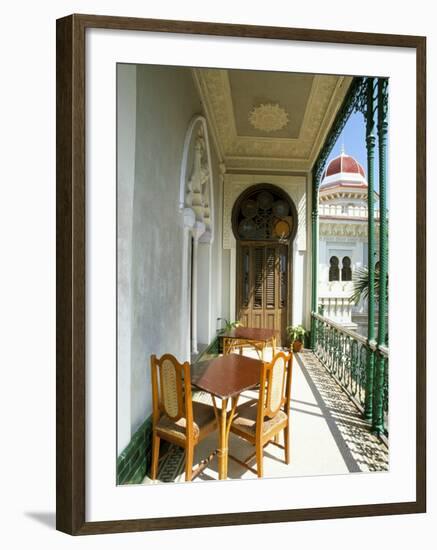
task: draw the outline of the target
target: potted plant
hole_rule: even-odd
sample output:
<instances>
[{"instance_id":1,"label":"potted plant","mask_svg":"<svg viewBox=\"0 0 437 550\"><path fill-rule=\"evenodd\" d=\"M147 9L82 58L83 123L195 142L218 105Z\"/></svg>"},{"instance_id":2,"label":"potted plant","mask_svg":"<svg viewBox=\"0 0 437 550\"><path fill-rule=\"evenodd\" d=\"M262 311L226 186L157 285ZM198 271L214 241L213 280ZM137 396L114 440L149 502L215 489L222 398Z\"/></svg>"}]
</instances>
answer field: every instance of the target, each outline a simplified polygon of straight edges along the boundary
<instances>
[{"instance_id":1,"label":"potted plant","mask_svg":"<svg viewBox=\"0 0 437 550\"><path fill-rule=\"evenodd\" d=\"M223 318L217 318L217 321L224 321L224 327L221 327L223 328L217 330L218 335L219 334L230 331L231 330L238 327L242 326L242 324L239 320L235 321L228 321L227 319Z\"/></svg>"},{"instance_id":2,"label":"potted plant","mask_svg":"<svg viewBox=\"0 0 437 550\"><path fill-rule=\"evenodd\" d=\"M242 326L242 324L241 322L237 320L238 321L226 321L225 326L225 330L226 332L238 327Z\"/></svg>"},{"instance_id":3,"label":"potted plant","mask_svg":"<svg viewBox=\"0 0 437 550\"><path fill-rule=\"evenodd\" d=\"M224 323L224 327L217 329L218 343L218 349L219 353L223 353L223 334L231 330L240 326L243 326L241 322L237 320L238 321L228 321L227 319L223 318L217 318L217 321L223 321Z\"/></svg>"},{"instance_id":4,"label":"potted plant","mask_svg":"<svg viewBox=\"0 0 437 550\"><path fill-rule=\"evenodd\" d=\"M294 352L300 352L302 348L304 339L306 332L305 328L301 325L297 325L293 326L288 326L286 330L289 337L292 348Z\"/></svg>"}]
</instances>

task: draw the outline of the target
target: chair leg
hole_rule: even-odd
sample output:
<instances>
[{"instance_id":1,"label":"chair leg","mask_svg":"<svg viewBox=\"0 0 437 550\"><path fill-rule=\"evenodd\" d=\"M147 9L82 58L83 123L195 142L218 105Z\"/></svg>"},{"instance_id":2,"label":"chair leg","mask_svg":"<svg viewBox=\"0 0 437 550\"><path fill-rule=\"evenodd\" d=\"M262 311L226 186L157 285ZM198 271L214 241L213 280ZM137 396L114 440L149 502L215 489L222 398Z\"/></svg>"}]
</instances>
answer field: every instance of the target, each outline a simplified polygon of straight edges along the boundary
<instances>
[{"instance_id":1,"label":"chair leg","mask_svg":"<svg viewBox=\"0 0 437 550\"><path fill-rule=\"evenodd\" d=\"M263 447L261 443L262 442L257 442L256 445L256 453L257 471L258 477L261 478L263 477Z\"/></svg>"},{"instance_id":2,"label":"chair leg","mask_svg":"<svg viewBox=\"0 0 437 550\"><path fill-rule=\"evenodd\" d=\"M158 465L159 457L160 441L160 437L155 433L153 434L152 449L152 457L151 476L152 480L156 480L157 476Z\"/></svg>"},{"instance_id":3,"label":"chair leg","mask_svg":"<svg viewBox=\"0 0 437 550\"><path fill-rule=\"evenodd\" d=\"M290 464L290 435L289 426L287 425L284 429L284 444L285 462L286 464Z\"/></svg>"},{"instance_id":4,"label":"chair leg","mask_svg":"<svg viewBox=\"0 0 437 550\"><path fill-rule=\"evenodd\" d=\"M186 449L185 450L185 481L191 481L192 477L193 457L194 452L194 448L193 445L187 445Z\"/></svg>"}]
</instances>

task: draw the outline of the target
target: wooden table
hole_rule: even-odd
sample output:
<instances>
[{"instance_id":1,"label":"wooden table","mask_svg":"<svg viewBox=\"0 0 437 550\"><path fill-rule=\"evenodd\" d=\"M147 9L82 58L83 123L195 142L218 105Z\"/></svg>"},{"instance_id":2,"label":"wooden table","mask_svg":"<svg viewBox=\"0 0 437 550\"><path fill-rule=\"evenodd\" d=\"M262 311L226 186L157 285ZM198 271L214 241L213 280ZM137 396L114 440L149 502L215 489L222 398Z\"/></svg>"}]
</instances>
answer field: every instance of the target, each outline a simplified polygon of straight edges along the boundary
<instances>
[{"instance_id":1,"label":"wooden table","mask_svg":"<svg viewBox=\"0 0 437 550\"><path fill-rule=\"evenodd\" d=\"M260 360L236 354L228 354L206 361L200 362L192 366L191 373L191 381L192 385L211 394L219 430L219 446L217 451L219 470L219 479L227 479L228 457L228 444L230 427L234 416L239 396L244 391L254 388L259 384L263 362ZM216 397L221 399L221 410L216 406ZM231 398L231 411L227 411L229 400Z\"/></svg>"},{"instance_id":2,"label":"wooden table","mask_svg":"<svg viewBox=\"0 0 437 550\"><path fill-rule=\"evenodd\" d=\"M264 359L264 350L268 345L272 345L273 356L276 348L276 341L277 331L270 329L263 329L244 327L237 327L225 332L221 336L223 339L223 353L226 354L231 352L234 347L241 347L248 344L254 347L257 351L261 350L261 358Z\"/></svg>"}]
</instances>

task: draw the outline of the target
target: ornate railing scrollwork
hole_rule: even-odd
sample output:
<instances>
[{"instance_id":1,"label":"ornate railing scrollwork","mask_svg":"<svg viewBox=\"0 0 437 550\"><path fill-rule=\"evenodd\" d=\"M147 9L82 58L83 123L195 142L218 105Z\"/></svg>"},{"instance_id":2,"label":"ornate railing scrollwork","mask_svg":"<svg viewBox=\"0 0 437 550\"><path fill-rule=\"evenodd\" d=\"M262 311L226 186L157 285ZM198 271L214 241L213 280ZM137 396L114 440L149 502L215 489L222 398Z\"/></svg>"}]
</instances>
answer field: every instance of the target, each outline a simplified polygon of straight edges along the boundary
<instances>
[{"instance_id":1,"label":"ornate railing scrollwork","mask_svg":"<svg viewBox=\"0 0 437 550\"><path fill-rule=\"evenodd\" d=\"M315 344L314 353L328 371L363 413L366 401L367 375L367 366L370 354L378 354L384 363L384 383L382 396L384 411L384 433L388 435L388 348L377 348L375 344L370 344L366 338L350 330L346 329L320 314L312 314L315 325Z\"/></svg>"}]
</instances>

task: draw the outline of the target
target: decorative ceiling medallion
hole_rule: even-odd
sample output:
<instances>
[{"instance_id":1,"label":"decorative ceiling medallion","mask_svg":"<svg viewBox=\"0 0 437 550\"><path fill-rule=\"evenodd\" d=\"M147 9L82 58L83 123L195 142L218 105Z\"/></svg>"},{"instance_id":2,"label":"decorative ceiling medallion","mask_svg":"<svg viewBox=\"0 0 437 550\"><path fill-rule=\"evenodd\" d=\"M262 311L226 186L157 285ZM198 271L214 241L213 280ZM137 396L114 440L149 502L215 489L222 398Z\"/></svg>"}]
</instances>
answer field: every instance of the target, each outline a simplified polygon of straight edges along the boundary
<instances>
[{"instance_id":1,"label":"decorative ceiling medallion","mask_svg":"<svg viewBox=\"0 0 437 550\"><path fill-rule=\"evenodd\" d=\"M266 132L274 132L283 129L288 123L288 113L278 104L266 103L268 104L261 104L253 109L249 114L249 122L255 129Z\"/></svg>"}]
</instances>

